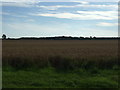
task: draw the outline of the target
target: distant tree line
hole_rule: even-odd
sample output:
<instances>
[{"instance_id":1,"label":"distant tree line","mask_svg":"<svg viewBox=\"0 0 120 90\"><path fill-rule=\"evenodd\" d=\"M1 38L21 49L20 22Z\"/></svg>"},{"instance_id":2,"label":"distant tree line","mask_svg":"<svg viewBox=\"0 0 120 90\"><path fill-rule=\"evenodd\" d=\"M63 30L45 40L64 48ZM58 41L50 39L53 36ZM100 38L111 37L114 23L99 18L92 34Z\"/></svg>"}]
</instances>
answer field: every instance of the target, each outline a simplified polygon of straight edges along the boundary
<instances>
[{"instance_id":1,"label":"distant tree line","mask_svg":"<svg viewBox=\"0 0 120 90\"><path fill-rule=\"evenodd\" d=\"M14 38L5 38L8 37L4 34L3 33L2 39L5 40L5 39L8 40L107 40L111 39L109 40L114 39L120 39L120 37L91 37L93 36L87 37L76 37L68 36L64 36L50 37L38 37L40 38L36 37L28 37Z\"/></svg>"},{"instance_id":2,"label":"distant tree line","mask_svg":"<svg viewBox=\"0 0 120 90\"><path fill-rule=\"evenodd\" d=\"M19 39L24 40L32 39L35 40L103 40L107 39L105 40L112 39L120 39L120 37L73 37L69 36L71 37L62 36L60 37L46 37L34 38L30 37L26 38L27 37L22 37Z\"/></svg>"}]
</instances>

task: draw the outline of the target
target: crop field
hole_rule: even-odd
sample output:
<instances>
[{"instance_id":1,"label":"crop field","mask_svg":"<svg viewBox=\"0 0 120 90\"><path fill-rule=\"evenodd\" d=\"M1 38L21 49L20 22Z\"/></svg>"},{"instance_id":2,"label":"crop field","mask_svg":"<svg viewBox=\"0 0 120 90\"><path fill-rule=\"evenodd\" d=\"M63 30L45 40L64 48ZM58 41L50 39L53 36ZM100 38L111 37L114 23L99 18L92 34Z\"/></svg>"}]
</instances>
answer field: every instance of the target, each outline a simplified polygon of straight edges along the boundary
<instances>
[{"instance_id":1,"label":"crop field","mask_svg":"<svg viewBox=\"0 0 120 90\"><path fill-rule=\"evenodd\" d=\"M3 65L3 87L6 88L59 88L87 88L85 87L92 88L96 87L101 88L117 88L118 86L118 68L119 70L118 63L118 40L3 40L2 45L3 43L3 49L2 53L3 61L2 59Z\"/></svg>"}]
</instances>

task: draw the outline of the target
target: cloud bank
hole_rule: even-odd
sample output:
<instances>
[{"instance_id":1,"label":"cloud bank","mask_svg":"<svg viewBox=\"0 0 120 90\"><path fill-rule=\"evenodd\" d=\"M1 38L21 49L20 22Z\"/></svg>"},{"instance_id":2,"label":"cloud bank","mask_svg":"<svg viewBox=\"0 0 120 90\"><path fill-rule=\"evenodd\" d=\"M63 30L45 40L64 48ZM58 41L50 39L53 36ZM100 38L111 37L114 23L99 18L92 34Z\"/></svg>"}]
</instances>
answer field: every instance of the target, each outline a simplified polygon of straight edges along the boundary
<instances>
[{"instance_id":1,"label":"cloud bank","mask_svg":"<svg viewBox=\"0 0 120 90\"><path fill-rule=\"evenodd\" d=\"M67 19L80 20L110 20L117 19L117 11L77 11L77 13L42 13L32 14L35 16L41 16L48 17L63 18Z\"/></svg>"},{"instance_id":2,"label":"cloud bank","mask_svg":"<svg viewBox=\"0 0 120 90\"><path fill-rule=\"evenodd\" d=\"M118 26L118 23L111 23L105 22L101 22L97 24L97 26L101 26L108 27L114 26Z\"/></svg>"}]
</instances>

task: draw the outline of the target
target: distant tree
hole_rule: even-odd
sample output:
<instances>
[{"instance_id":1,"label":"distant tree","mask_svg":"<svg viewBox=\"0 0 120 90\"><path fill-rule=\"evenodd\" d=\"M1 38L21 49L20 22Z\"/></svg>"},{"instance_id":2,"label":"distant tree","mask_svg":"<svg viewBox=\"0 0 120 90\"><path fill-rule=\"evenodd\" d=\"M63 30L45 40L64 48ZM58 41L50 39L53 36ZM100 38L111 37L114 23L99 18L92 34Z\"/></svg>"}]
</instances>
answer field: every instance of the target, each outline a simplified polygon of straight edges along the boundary
<instances>
[{"instance_id":1,"label":"distant tree","mask_svg":"<svg viewBox=\"0 0 120 90\"><path fill-rule=\"evenodd\" d=\"M95 35L93 38L96 39Z\"/></svg>"},{"instance_id":2,"label":"distant tree","mask_svg":"<svg viewBox=\"0 0 120 90\"><path fill-rule=\"evenodd\" d=\"M2 39L6 39L6 35L4 34L3 33Z\"/></svg>"},{"instance_id":3,"label":"distant tree","mask_svg":"<svg viewBox=\"0 0 120 90\"><path fill-rule=\"evenodd\" d=\"M80 39L84 39L84 37L80 36Z\"/></svg>"},{"instance_id":4,"label":"distant tree","mask_svg":"<svg viewBox=\"0 0 120 90\"><path fill-rule=\"evenodd\" d=\"M90 36L90 39L92 39L92 36Z\"/></svg>"}]
</instances>

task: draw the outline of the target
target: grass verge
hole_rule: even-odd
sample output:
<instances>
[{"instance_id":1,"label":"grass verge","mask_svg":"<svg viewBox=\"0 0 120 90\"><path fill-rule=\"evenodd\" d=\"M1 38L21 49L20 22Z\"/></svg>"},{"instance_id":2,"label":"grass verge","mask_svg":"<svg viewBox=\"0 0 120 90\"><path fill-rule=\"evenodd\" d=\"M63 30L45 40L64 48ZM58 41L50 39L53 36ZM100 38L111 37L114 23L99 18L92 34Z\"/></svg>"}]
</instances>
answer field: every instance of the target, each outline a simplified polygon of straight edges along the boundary
<instances>
[{"instance_id":1,"label":"grass verge","mask_svg":"<svg viewBox=\"0 0 120 90\"><path fill-rule=\"evenodd\" d=\"M59 71L56 69L51 67L38 69L34 68L30 68L22 69L19 70L12 67L3 67L3 88L118 88L118 70L114 70L100 69L88 69L90 70L84 69L79 69L68 71Z\"/></svg>"}]
</instances>

